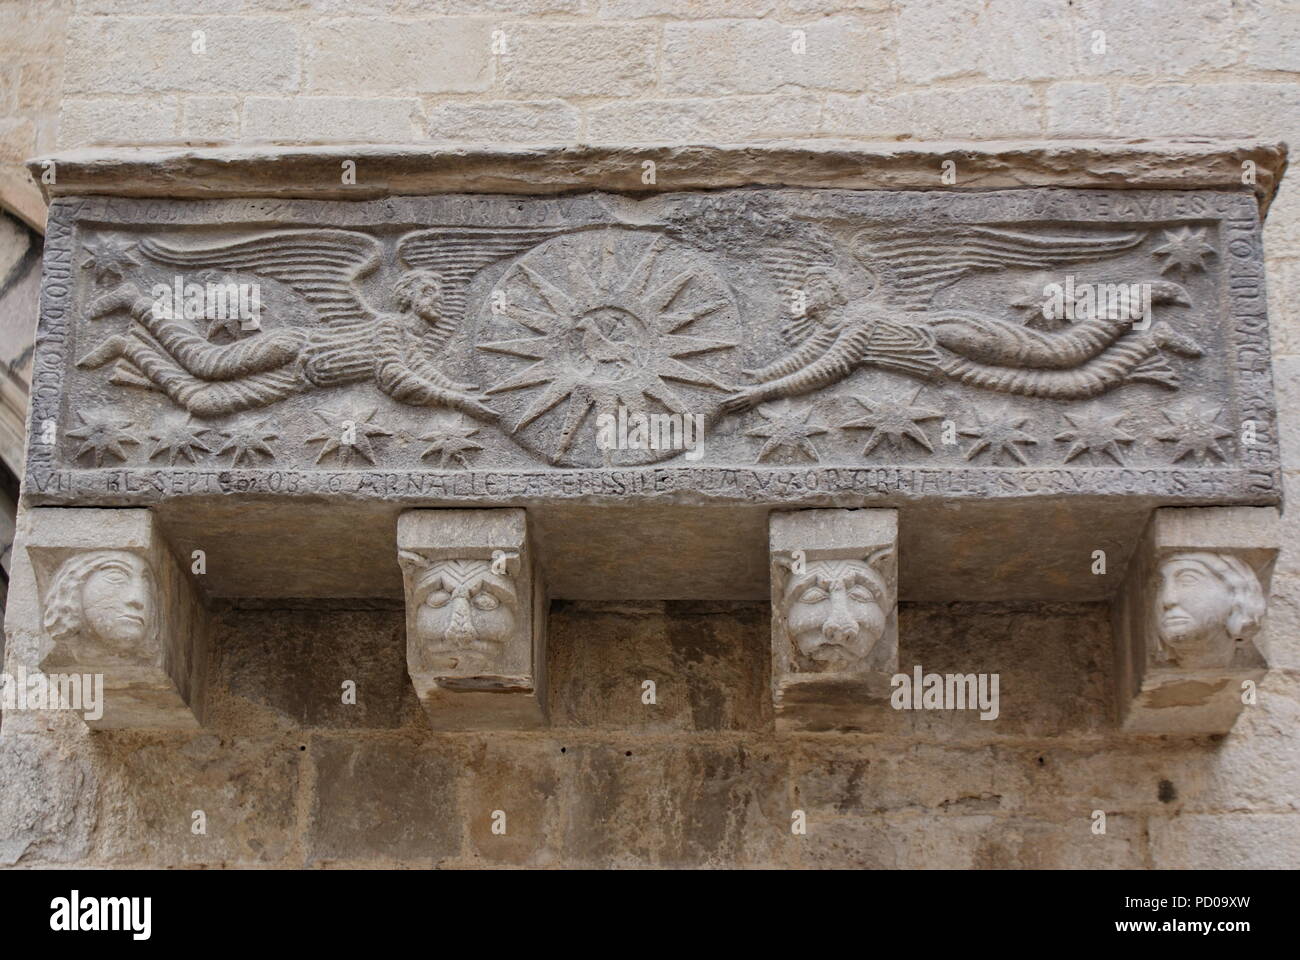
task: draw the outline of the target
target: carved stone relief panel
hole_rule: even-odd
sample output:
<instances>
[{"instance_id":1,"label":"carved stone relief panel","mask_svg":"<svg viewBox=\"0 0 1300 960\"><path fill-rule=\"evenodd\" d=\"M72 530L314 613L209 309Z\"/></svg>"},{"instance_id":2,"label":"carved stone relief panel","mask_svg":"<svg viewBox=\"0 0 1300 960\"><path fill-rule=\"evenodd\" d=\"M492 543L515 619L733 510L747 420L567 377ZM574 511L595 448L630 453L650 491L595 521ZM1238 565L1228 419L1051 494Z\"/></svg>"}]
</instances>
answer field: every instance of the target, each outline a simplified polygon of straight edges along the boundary
<instances>
[{"instance_id":1,"label":"carved stone relief panel","mask_svg":"<svg viewBox=\"0 0 1300 960\"><path fill-rule=\"evenodd\" d=\"M699 529L745 528L747 576L736 595L763 591L762 515L766 507L906 507L925 528L951 503L964 504L971 563L911 546L899 579L905 597L986 597L970 570L988 562L1014 564L1000 589L1016 598L1103 599L1114 586L1069 574L1079 548L1126 555L1136 544L1134 517L1160 505L1275 505L1280 492L1257 200L1249 190L1000 190L977 192L749 188L633 196L594 192L560 196L435 195L361 201L250 199L170 200L57 196L50 213L26 494L36 504L159 505L171 536L188 544L223 529L230 543L301 508L282 535L305 541L337 503L388 524L402 507L528 507L539 525L566 528L568 515L615 506L735 508ZM996 510L1023 509L1060 529L1059 548L1018 560L997 535ZM335 565L362 595L394 595L400 585L373 537ZM648 555L638 561L657 597L693 596L709 572L688 559ZM248 566L223 561L213 579L214 595L239 595ZM276 582L298 597L325 591L300 566ZM589 581L557 557L556 584ZM277 504L253 525L245 505Z\"/></svg>"},{"instance_id":2,"label":"carved stone relief panel","mask_svg":"<svg viewBox=\"0 0 1300 960\"><path fill-rule=\"evenodd\" d=\"M408 673L436 729L469 729L537 726L545 722L545 596L535 572L524 511L516 509L491 510L411 510L399 516L397 534L398 556L406 587Z\"/></svg>"},{"instance_id":3,"label":"carved stone relief panel","mask_svg":"<svg viewBox=\"0 0 1300 960\"><path fill-rule=\"evenodd\" d=\"M850 725L865 709L878 708L890 693L889 679L898 671L897 566L898 511L887 509L824 509L773 513L769 519L772 587L772 687L778 727L797 729L814 715L822 722L832 719L840 726Z\"/></svg>"},{"instance_id":4,"label":"carved stone relief panel","mask_svg":"<svg viewBox=\"0 0 1300 960\"><path fill-rule=\"evenodd\" d=\"M208 644L207 618L194 585L161 536L150 510L123 510L32 508L23 513L22 541L15 581L26 581L35 588L27 597L15 590L18 602L10 607L9 630L36 639L33 665L48 675L103 675L103 717L86 716L87 724L98 727L198 728L203 716Z\"/></svg>"},{"instance_id":5,"label":"carved stone relief panel","mask_svg":"<svg viewBox=\"0 0 1300 960\"><path fill-rule=\"evenodd\" d=\"M1253 688L1267 670L1266 658L1256 641L1264 620L1271 576L1278 549L1276 537L1277 513L1271 508L1166 508L1155 511L1114 606L1119 708L1124 729L1134 733L1225 733L1254 695Z\"/></svg>"},{"instance_id":6,"label":"carved stone relief panel","mask_svg":"<svg viewBox=\"0 0 1300 960\"><path fill-rule=\"evenodd\" d=\"M1255 201L1249 194L1041 190L966 195L786 189L662 195L639 201L597 193L564 198L437 196L371 202L56 200L43 325L46 384L37 417L62 429L33 433L33 467L49 497L73 481L83 493L125 493L105 484L108 474L247 471L253 491L288 495L357 493L356 479L370 469L411 471L615 468L673 461L678 466L861 468L903 464L976 472L1031 467L1080 472L1079 488L1107 492L1103 467L1143 470L1152 489L1178 494L1172 473L1219 471L1215 494L1236 499L1272 496L1273 440ZM698 417L705 435L698 451L681 444L681 417ZM135 499L171 495L173 488L145 484ZM1254 418L1256 443L1241 443L1239 423ZM677 416L661 439L650 415ZM322 487L317 480L342 472L350 482ZM299 477L272 489L270 472Z\"/></svg>"}]
</instances>

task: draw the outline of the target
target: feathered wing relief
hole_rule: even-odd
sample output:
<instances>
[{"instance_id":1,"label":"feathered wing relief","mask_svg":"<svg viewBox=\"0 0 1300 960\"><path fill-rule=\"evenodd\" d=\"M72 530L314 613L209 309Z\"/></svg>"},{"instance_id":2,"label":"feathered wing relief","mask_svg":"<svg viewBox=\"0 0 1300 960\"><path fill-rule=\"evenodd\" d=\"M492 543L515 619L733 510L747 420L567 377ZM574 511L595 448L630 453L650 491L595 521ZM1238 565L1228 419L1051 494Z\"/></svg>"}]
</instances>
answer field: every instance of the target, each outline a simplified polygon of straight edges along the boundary
<instances>
[{"instance_id":1,"label":"feathered wing relief","mask_svg":"<svg viewBox=\"0 0 1300 960\"><path fill-rule=\"evenodd\" d=\"M1116 294L1118 309L1094 309L1069 328L1046 332L973 310L935 309L932 301L940 291L973 274L1018 268L1040 270L1087 263L1132 251L1146 240L1145 232L1127 231L1088 236L1041 235L992 227L966 226L948 232L864 228L849 243L861 276L850 278L845 270L823 265L807 270L801 324L787 326L806 337L792 353L747 375L758 384L740 391L727 401L726 408L737 413L769 400L809 393L841 380L860 367L875 366L934 380L952 380L1003 393L1064 399L1090 398L1127 382L1148 382L1177 387L1177 378L1160 353L1164 349L1186 356L1199 356L1199 346L1161 321L1143 328L1129 285ZM1149 284L1152 304L1187 303L1182 287L1157 279ZM850 290L854 281L871 292L856 298Z\"/></svg>"},{"instance_id":2,"label":"feathered wing relief","mask_svg":"<svg viewBox=\"0 0 1300 960\"><path fill-rule=\"evenodd\" d=\"M153 300L128 281L90 304L91 319L126 308L137 321L127 335L111 337L78 360L80 366L93 369L115 360L114 382L157 388L195 416L214 416L264 406L305 390L371 381L400 403L450 408L492 421L498 414L472 395L477 386L453 381L436 364L463 317L466 284L482 266L528 248L556 231L458 229L415 231L398 242L399 261L407 267L388 287L396 309L386 313L367 303L358 285L384 262L382 243L365 233L340 230L284 230L234 242L185 247L145 238L138 247L154 263L200 272L211 271L276 280L299 294L315 310L312 324L300 327L280 325L268 330L256 324L256 335L227 344L211 344L183 318L159 315Z\"/></svg>"},{"instance_id":3,"label":"feathered wing relief","mask_svg":"<svg viewBox=\"0 0 1300 960\"><path fill-rule=\"evenodd\" d=\"M902 225L893 206L887 225L848 212L857 197L825 221L774 191L738 192L605 207L580 197L581 221L537 198L479 200L486 215L541 225L401 227L377 217L367 228L261 228L217 242L200 237L206 220L171 235L150 236L140 224L92 228L81 262L88 291L76 358L79 382L96 391L127 386L145 411L150 390L179 408L137 428L88 408L64 435L80 441L69 457L103 466L133 457L234 458L233 465L262 464L301 440L321 462L475 469L499 459L564 466L636 466L678 458L689 437L706 430L732 462L816 462L862 446L844 431L870 427L891 441L895 459L935 451L910 424L936 402L901 396L932 384L1001 394L1010 407L968 412L956 435L986 439L964 455L990 449L1022 462L1026 445L1067 434L1078 421L1110 423L1123 409L1053 410L1054 427L1032 421L1018 397L1074 403L1136 383L1177 390L1188 366L1169 361L1202 353L1190 330L1218 351L1220 337L1190 311L1156 319L1151 308L1191 307L1190 286L1202 303L1219 276L1195 277L1218 250L1205 230L1028 222L1015 225ZM266 300L253 322L212 315L211 303L160 310L158 288L258 286ZM1200 447L1170 450L1176 458L1216 452L1227 409L1197 393L1148 433L1162 441L1192 422ZM1080 277L1118 277L1106 298L1088 299L1068 284L1049 310L1047 289L1077 271ZM221 419L283 403L286 421L266 415ZM866 369L913 380L883 378L858 397ZM344 391L321 405L307 396Z\"/></svg>"}]
</instances>

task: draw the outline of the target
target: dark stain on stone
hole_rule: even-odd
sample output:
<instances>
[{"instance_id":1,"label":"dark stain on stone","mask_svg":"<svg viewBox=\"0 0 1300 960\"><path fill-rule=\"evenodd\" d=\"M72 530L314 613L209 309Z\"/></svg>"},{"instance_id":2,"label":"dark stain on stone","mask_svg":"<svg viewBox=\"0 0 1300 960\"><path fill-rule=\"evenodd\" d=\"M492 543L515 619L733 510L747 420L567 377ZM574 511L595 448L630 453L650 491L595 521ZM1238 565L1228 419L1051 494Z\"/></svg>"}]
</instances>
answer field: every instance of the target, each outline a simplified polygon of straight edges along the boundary
<instances>
[{"instance_id":1,"label":"dark stain on stone","mask_svg":"<svg viewBox=\"0 0 1300 960\"><path fill-rule=\"evenodd\" d=\"M1174 784L1168 779L1159 780L1157 796L1162 803L1169 803L1177 799L1177 792Z\"/></svg>"}]
</instances>

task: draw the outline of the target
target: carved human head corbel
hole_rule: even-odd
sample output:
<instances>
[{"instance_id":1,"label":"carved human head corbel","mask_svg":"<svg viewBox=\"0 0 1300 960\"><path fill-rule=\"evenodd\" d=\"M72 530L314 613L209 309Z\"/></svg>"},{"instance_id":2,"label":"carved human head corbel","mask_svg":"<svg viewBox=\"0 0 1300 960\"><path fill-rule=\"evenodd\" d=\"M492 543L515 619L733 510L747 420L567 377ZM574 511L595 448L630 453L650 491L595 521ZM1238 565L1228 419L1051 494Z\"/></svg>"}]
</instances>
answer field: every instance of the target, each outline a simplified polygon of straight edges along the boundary
<instances>
[{"instance_id":1,"label":"carved human head corbel","mask_svg":"<svg viewBox=\"0 0 1300 960\"><path fill-rule=\"evenodd\" d=\"M1154 615L1161 658L1181 668L1225 667L1233 658L1236 644L1253 638L1262 625L1266 603L1259 579L1249 565L1235 555L1203 551L1188 551L1167 556L1159 565L1154 586Z\"/></svg>"},{"instance_id":2,"label":"carved human head corbel","mask_svg":"<svg viewBox=\"0 0 1300 960\"><path fill-rule=\"evenodd\" d=\"M102 656L131 660L143 657L152 659L160 648L157 577L145 559L132 551L107 549L82 552L64 560L53 576L46 594L43 612L43 624L47 634L56 644L72 640Z\"/></svg>"},{"instance_id":3,"label":"carved human head corbel","mask_svg":"<svg viewBox=\"0 0 1300 960\"><path fill-rule=\"evenodd\" d=\"M796 563L784 557L778 561L785 570L778 620L787 638L794 664L800 672L852 673L865 668L874 649L884 636L895 604L894 549L890 546L879 548L860 559L822 559Z\"/></svg>"}]
</instances>

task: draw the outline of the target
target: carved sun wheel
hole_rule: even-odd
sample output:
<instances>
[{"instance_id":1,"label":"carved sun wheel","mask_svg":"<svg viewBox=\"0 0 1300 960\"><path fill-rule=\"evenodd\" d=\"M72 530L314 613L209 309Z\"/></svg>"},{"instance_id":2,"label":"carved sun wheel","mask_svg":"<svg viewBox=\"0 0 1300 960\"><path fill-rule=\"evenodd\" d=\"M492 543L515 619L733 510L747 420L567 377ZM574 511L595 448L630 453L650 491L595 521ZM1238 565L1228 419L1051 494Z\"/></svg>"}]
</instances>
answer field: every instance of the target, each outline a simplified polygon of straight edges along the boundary
<instances>
[{"instance_id":1,"label":"carved sun wheel","mask_svg":"<svg viewBox=\"0 0 1300 960\"><path fill-rule=\"evenodd\" d=\"M519 443L557 462L587 465L647 463L679 455L680 449L597 449L596 424L602 414L610 417L663 414L702 415L706 424L716 417L720 399L734 386L732 351L738 330L737 308L727 285L703 255L656 232L609 228L559 236L530 250L505 272L483 307L478 347L495 358L484 360L494 381L486 392L500 403L514 403L504 421Z\"/></svg>"}]
</instances>

